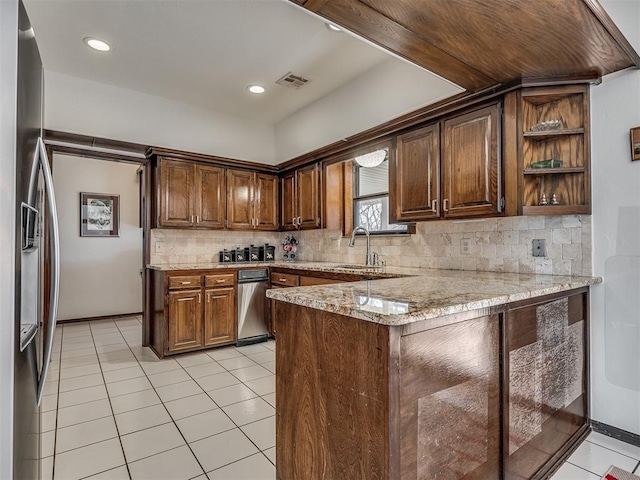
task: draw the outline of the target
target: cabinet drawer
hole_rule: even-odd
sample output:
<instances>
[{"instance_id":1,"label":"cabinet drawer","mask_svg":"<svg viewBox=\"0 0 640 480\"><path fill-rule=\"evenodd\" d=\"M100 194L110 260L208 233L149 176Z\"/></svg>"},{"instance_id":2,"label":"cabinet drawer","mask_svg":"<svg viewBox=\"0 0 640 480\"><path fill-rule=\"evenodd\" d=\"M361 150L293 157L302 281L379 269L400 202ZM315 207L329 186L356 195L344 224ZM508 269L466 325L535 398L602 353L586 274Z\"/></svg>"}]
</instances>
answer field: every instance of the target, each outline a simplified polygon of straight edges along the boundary
<instances>
[{"instance_id":1,"label":"cabinet drawer","mask_svg":"<svg viewBox=\"0 0 640 480\"><path fill-rule=\"evenodd\" d=\"M236 273L229 273L225 274L205 275L205 287L212 287L227 286L234 285L236 280Z\"/></svg>"},{"instance_id":2,"label":"cabinet drawer","mask_svg":"<svg viewBox=\"0 0 640 480\"><path fill-rule=\"evenodd\" d=\"M169 277L169 289L180 289L197 287L201 287L201 276L197 275L193 275L191 276L173 276Z\"/></svg>"},{"instance_id":3,"label":"cabinet drawer","mask_svg":"<svg viewBox=\"0 0 640 480\"><path fill-rule=\"evenodd\" d=\"M300 276L299 286L306 286L321 285L339 283L341 280L337 280L324 278L305 276Z\"/></svg>"},{"instance_id":4,"label":"cabinet drawer","mask_svg":"<svg viewBox=\"0 0 640 480\"><path fill-rule=\"evenodd\" d=\"M299 286L299 276L295 275L282 273L272 272L271 275L271 285L294 286Z\"/></svg>"}]
</instances>

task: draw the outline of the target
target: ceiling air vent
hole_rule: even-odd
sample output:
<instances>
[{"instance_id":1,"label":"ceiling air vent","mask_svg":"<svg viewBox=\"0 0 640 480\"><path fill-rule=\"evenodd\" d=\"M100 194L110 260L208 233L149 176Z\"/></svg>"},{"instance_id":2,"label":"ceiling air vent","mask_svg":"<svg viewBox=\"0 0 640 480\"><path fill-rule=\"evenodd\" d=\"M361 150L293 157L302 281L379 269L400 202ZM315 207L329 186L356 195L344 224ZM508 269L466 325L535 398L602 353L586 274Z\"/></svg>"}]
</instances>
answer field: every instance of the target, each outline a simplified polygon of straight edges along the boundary
<instances>
[{"instance_id":1,"label":"ceiling air vent","mask_svg":"<svg viewBox=\"0 0 640 480\"><path fill-rule=\"evenodd\" d=\"M297 75L296 75L291 72L289 72L274 83L287 87L291 88L298 89L310 81L309 80Z\"/></svg>"}]
</instances>

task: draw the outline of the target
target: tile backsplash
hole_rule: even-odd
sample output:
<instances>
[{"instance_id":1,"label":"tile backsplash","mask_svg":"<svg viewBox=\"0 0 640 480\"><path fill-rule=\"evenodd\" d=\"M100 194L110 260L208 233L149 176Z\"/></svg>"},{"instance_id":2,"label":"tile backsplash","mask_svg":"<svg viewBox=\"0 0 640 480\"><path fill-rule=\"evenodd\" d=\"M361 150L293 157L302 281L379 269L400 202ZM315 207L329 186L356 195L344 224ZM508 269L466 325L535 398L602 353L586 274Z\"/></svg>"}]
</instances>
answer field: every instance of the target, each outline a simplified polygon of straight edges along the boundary
<instances>
[{"instance_id":1,"label":"tile backsplash","mask_svg":"<svg viewBox=\"0 0 640 480\"><path fill-rule=\"evenodd\" d=\"M278 232L255 232L210 230L152 229L150 237L150 263L158 265L163 264L190 263L205 263L218 262L218 254L220 250L253 245L260 246L266 243L276 246L276 258L282 259L282 250L280 244L286 234Z\"/></svg>"},{"instance_id":2,"label":"tile backsplash","mask_svg":"<svg viewBox=\"0 0 640 480\"><path fill-rule=\"evenodd\" d=\"M575 275L592 275L591 215L571 215L566 216L545 216L493 218L475 220L422 222L417 224L417 234L411 235L372 237L371 247L388 265L446 269ZM151 230L151 264L180 263L203 263L217 261L218 251L224 248L269 243L276 246L276 259L282 259L281 241L287 233L171 230ZM295 232L300 244L298 250L300 260L348 263L363 263L365 256L365 238L357 238L355 247L348 248L348 240L340 231L313 230ZM532 255L532 239L546 239L546 256L537 258Z\"/></svg>"}]
</instances>

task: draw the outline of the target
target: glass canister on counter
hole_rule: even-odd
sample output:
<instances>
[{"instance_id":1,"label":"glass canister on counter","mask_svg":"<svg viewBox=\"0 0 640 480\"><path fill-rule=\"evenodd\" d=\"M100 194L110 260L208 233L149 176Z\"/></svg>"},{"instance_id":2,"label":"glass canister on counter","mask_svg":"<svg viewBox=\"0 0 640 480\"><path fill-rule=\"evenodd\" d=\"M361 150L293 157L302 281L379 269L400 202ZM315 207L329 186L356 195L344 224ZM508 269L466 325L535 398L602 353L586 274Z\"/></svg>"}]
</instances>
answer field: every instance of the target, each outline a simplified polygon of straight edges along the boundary
<instances>
[{"instance_id":1,"label":"glass canister on counter","mask_svg":"<svg viewBox=\"0 0 640 480\"><path fill-rule=\"evenodd\" d=\"M249 249L248 247L242 248L238 246L235 250L235 262L245 262L249 261Z\"/></svg>"},{"instance_id":2,"label":"glass canister on counter","mask_svg":"<svg viewBox=\"0 0 640 480\"><path fill-rule=\"evenodd\" d=\"M230 263L235 261L235 253L236 252L225 249L219 252L219 262L222 263Z\"/></svg>"},{"instance_id":3,"label":"glass canister on counter","mask_svg":"<svg viewBox=\"0 0 640 480\"><path fill-rule=\"evenodd\" d=\"M270 245L267 243L263 246L259 247L259 257L261 261L274 261L275 259L275 246Z\"/></svg>"},{"instance_id":4,"label":"glass canister on counter","mask_svg":"<svg viewBox=\"0 0 640 480\"><path fill-rule=\"evenodd\" d=\"M253 262L260 261L260 248L256 246L252 245L251 244L248 248L248 261Z\"/></svg>"}]
</instances>

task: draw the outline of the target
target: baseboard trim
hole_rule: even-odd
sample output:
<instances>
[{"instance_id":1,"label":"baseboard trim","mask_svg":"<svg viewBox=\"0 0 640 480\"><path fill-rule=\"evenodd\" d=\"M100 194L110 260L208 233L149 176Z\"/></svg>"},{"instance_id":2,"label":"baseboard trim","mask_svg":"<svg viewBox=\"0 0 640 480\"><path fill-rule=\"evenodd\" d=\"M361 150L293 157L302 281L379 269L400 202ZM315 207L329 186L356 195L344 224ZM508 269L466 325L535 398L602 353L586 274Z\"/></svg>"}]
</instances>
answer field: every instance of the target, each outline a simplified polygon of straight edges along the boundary
<instances>
[{"instance_id":1,"label":"baseboard trim","mask_svg":"<svg viewBox=\"0 0 640 480\"><path fill-rule=\"evenodd\" d=\"M90 321L95 321L108 319L113 318L122 318L134 316L141 316L143 312L133 312L135 313L116 314L100 316L89 317L79 318L60 320L57 321L58 324L72 323Z\"/></svg>"},{"instance_id":2,"label":"baseboard trim","mask_svg":"<svg viewBox=\"0 0 640 480\"><path fill-rule=\"evenodd\" d=\"M598 433L617 439L629 444L640 447L640 435L629 432L610 425L599 422L592 420L591 422L593 430Z\"/></svg>"}]
</instances>

